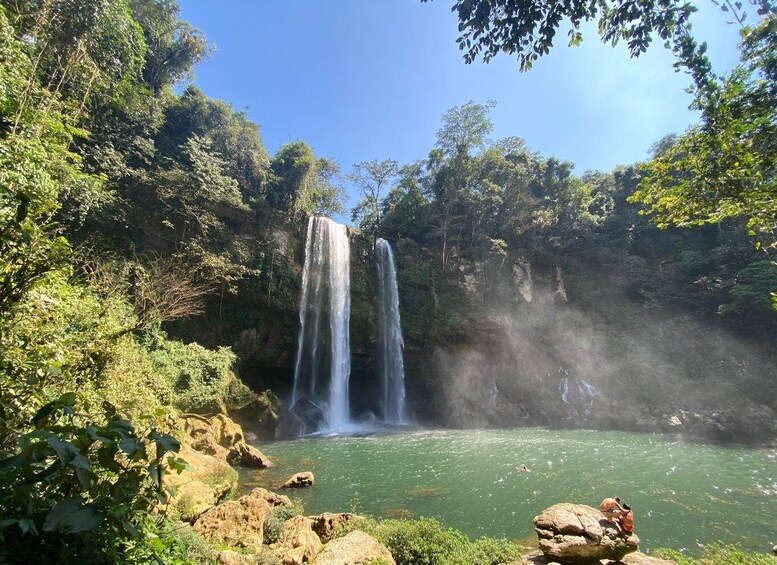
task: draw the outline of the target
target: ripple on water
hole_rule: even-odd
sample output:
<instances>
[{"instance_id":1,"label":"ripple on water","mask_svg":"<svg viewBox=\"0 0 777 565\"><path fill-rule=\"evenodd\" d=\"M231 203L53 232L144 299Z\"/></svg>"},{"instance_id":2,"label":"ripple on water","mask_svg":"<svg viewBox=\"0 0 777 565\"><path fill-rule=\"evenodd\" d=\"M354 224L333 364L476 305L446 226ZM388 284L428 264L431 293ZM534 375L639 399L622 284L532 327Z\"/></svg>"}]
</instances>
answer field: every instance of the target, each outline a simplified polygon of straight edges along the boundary
<instances>
[{"instance_id":1,"label":"ripple on water","mask_svg":"<svg viewBox=\"0 0 777 565\"><path fill-rule=\"evenodd\" d=\"M273 486L300 470L315 470L316 486L293 493L310 513L351 510L355 503L360 512L381 516L404 512L414 516L433 517L472 536L489 535L514 539L534 536L531 518L553 503L571 501L596 506L604 496L619 495L636 509L636 528L645 547L694 547L720 539L759 551L777 544L777 503L777 451L692 444L667 436L572 430L521 429L482 431L412 431L407 433L356 437L312 438L267 444L260 447L277 465L272 469L242 474L242 488L249 490L254 486ZM515 470L524 463L531 473Z\"/></svg>"}]
</instances>

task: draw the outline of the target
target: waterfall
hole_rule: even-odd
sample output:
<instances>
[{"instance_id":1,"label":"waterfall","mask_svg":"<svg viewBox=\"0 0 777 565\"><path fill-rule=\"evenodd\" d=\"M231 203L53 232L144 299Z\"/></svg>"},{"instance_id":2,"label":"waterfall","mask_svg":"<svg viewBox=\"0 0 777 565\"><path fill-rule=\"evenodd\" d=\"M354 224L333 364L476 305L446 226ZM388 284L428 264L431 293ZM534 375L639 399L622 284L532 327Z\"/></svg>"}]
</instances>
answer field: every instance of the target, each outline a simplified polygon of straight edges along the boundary
<instances>
[{"instance_id":1,"label":"waterfall","mask_svg":"<svg viewBox=\"0 0 777 565\"><path fill-rule=\"evenodd\" d=\"M379 343L380 351L379 358L383 398L384 421L391 424L407 424L405 401L404 366L403 359L403 341L400 322L399 304L395 265L391 247L387 241L379 238L376 242L376 264L378 279L378 305Z\"/></svg>"},{"instance_id":2,"label":"waterfall","mask_svg":"<svg viewBox=\"0 0 777 565\"><path fill-rule=\"evenodd\" d=\"M308 221L299 314L300 326L291 407L291 411L302 423L305 431L341 431L350 424L349 397L350 356L349 326L350 310L350 253L348 236L346 227L326 218L311 216Z\"/></svg>"}]
</instances>

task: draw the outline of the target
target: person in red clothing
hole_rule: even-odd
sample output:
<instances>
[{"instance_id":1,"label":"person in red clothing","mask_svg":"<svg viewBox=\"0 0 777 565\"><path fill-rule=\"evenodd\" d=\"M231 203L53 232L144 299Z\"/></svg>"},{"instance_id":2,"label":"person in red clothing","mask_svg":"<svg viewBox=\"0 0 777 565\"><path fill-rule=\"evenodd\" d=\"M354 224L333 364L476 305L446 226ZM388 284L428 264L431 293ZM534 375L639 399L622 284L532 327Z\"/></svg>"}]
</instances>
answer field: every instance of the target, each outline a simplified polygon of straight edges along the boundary
<instances>
[{"instance_id":1,"label":"person in red clothing","mask_svg":"<svg viewBox=\"0 0 777 565\"><path fill-rule=\"evenodd\" d=\"M623 513L622 511L618 518L618 523L623 531L629 533L633 531L634 525L634 514L630 506L626 504L623 504Z\"/></svg>"}]
</instances>

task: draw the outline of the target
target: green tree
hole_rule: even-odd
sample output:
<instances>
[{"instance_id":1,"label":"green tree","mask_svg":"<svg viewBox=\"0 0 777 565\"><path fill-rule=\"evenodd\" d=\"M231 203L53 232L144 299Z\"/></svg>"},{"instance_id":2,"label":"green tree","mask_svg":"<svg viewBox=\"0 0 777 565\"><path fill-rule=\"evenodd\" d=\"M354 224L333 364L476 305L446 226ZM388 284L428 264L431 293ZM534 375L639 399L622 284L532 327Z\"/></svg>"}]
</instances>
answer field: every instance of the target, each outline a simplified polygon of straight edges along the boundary
<instances>
[{"instance_id":1,"label":"green tree","mask_svg":"<svg viewBox=\"0 0 777 565\"><path fill-rule=\"evenodd\" d=\"M473 182L476 176L476 160L473 155L473 151L485 148L488 142L487 136L493 129L493 125L487 113L496 105L492 100L484 105L471 101L461 106L455 106L442 115L442 127L437 132L436 148L430 153L427 166L431 177L426 189L431 199L430 218L435 227L433 236L440 241L441 255L441 263L444 269L452 248L465 241L472 241L470 227L474 223L472 202L475 188Z\"/></svg>"},{"instance_id":2,"label":"green tree","mask_svg":"<svg viewBox=\"0 0 777 565\"><path fill-rule=\"evenodd\" d=\"M180 19L180 8L175 0L130 0L133 17L142 27L146 45L145 61L143 67L143 79L153 91L158 92L192 76L193 69L208 53L208 45L206 39L200 30L193 28L191 24Z\"/></svg>"},{"instance_id":3,"label":"green tree","mask_svg":"<svg viewBox=\"0 0 777 565\"><path fill-rule=\"evenodd\" d=\"M380 233L382 220L380 203L383 190L390 184L392 179L398 175L399 169L398 162L394 160L387 160L381 161L373 160L355 163L347 178L358 188L361 198L352 211L352 221L359 220L361 227L377 237Z\"/></svg>"},{"instance_id":4,"label":"green tree","mask_svg":"<svg viewBox=\"0 0 777 565\"><path fill-rule=\"evenodd\" d=\"M381 202L382 215L383 219L381 227L384 233L394 239L408 237L420 242L424 240L426 231L428 227L428 216L429 202L425 195L423 186L427 179L425 175L423 162L418 162L400 168L397 186L391 189Z\"/></svg>"},{"instance_id":5,"label":"green tree","mask_svg":"<svg viewBox=\"0 0 777 565\"><path fill-rule=\"evenodd\" d=\"M312 150L305 142L295 141L284 145L272 159L270 166L272 176L268 188L267 201L271 206L285 211L296 217L304 214L340 212L342 208L342 189L334 183L340 169L333 160L316 158Z\"/></svg>"},{"instance_id":6,"label":"green tree","mask_svg":"<svg viewBox=\"0 0 777 565\"><path fill-rule=\"evenodd\" d=\"M702 110L701 123L676 140L644 167L646 175L640 187L630 200L646 205L646 212L659 227L703 225L734 218L743 219L761 247L768 252L777 252L777 180L777 58L777 15L769 15L757 25L743 30L742 63L720 82L708 82L697 87L694 106Z\"/></svg>"},{"instance_id":7,"label":"green tree","mask_svg":"<svg viewBox=\"0 0 777 565\"><path fill-rule=\"evenodd\" d=\"M110 98L136 78L142 67L146 48L141 28L133 18L126 0L24 0L3 2L16 29L19 38L30 37L35 41L25 42L32 65L27 85L21 96L14 126L16 132L28 107L39 107L45 115L52 109L56 99L60 97L74 106L69 116L74 119L81 117L90 101L95 98ZM33 86L39 82L45 89L37 91ZM46 100L32 95L44 92Z\"/></svg>"},{"instance_id":8,"label":"green tree","mask_svg":"<svg viewBox=\"0 0 777 565\"><path fill-rule=\"evenodd\" d=\"M566 24L569 45L579 45L582 40L581 23L596 20L602 41L615 44L622 40L627 42L631 56L637 56L646 50L655 37L670 43L676 51L696 46L689 38L689 18L697 10L689 1L673 0L657 3L632 0L615 0L598 2L541 0L455 0L452 9L458 16L461 35L457 40L458 47L464 52L465 63L473 63L480 55L487 62L499 53L516 54L522 71L528 70L539 57L549 52L560 26ZM741 2L736 2L736 8L741 10ZM726 11L731 3L725 2Z\"/></svg>"}]
</instances>

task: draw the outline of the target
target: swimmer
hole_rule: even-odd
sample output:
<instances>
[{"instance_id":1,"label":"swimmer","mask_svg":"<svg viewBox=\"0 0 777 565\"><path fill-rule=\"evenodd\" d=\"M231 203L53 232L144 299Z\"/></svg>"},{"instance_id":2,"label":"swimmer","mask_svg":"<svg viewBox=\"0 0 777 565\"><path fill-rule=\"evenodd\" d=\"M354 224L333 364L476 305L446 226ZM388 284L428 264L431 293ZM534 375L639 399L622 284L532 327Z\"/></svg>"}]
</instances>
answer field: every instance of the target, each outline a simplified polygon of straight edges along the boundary
<instances>
[{"instance_id":1,"label":"swimmer","mask_svg":"<svg viewBox=\"0 0 777 565\"><path fill-rule=\"evenodd\" d=\"M521 465L515 468L521 472L530 472L530 469L524 464Z\"/></svg>"}]
</instances>

